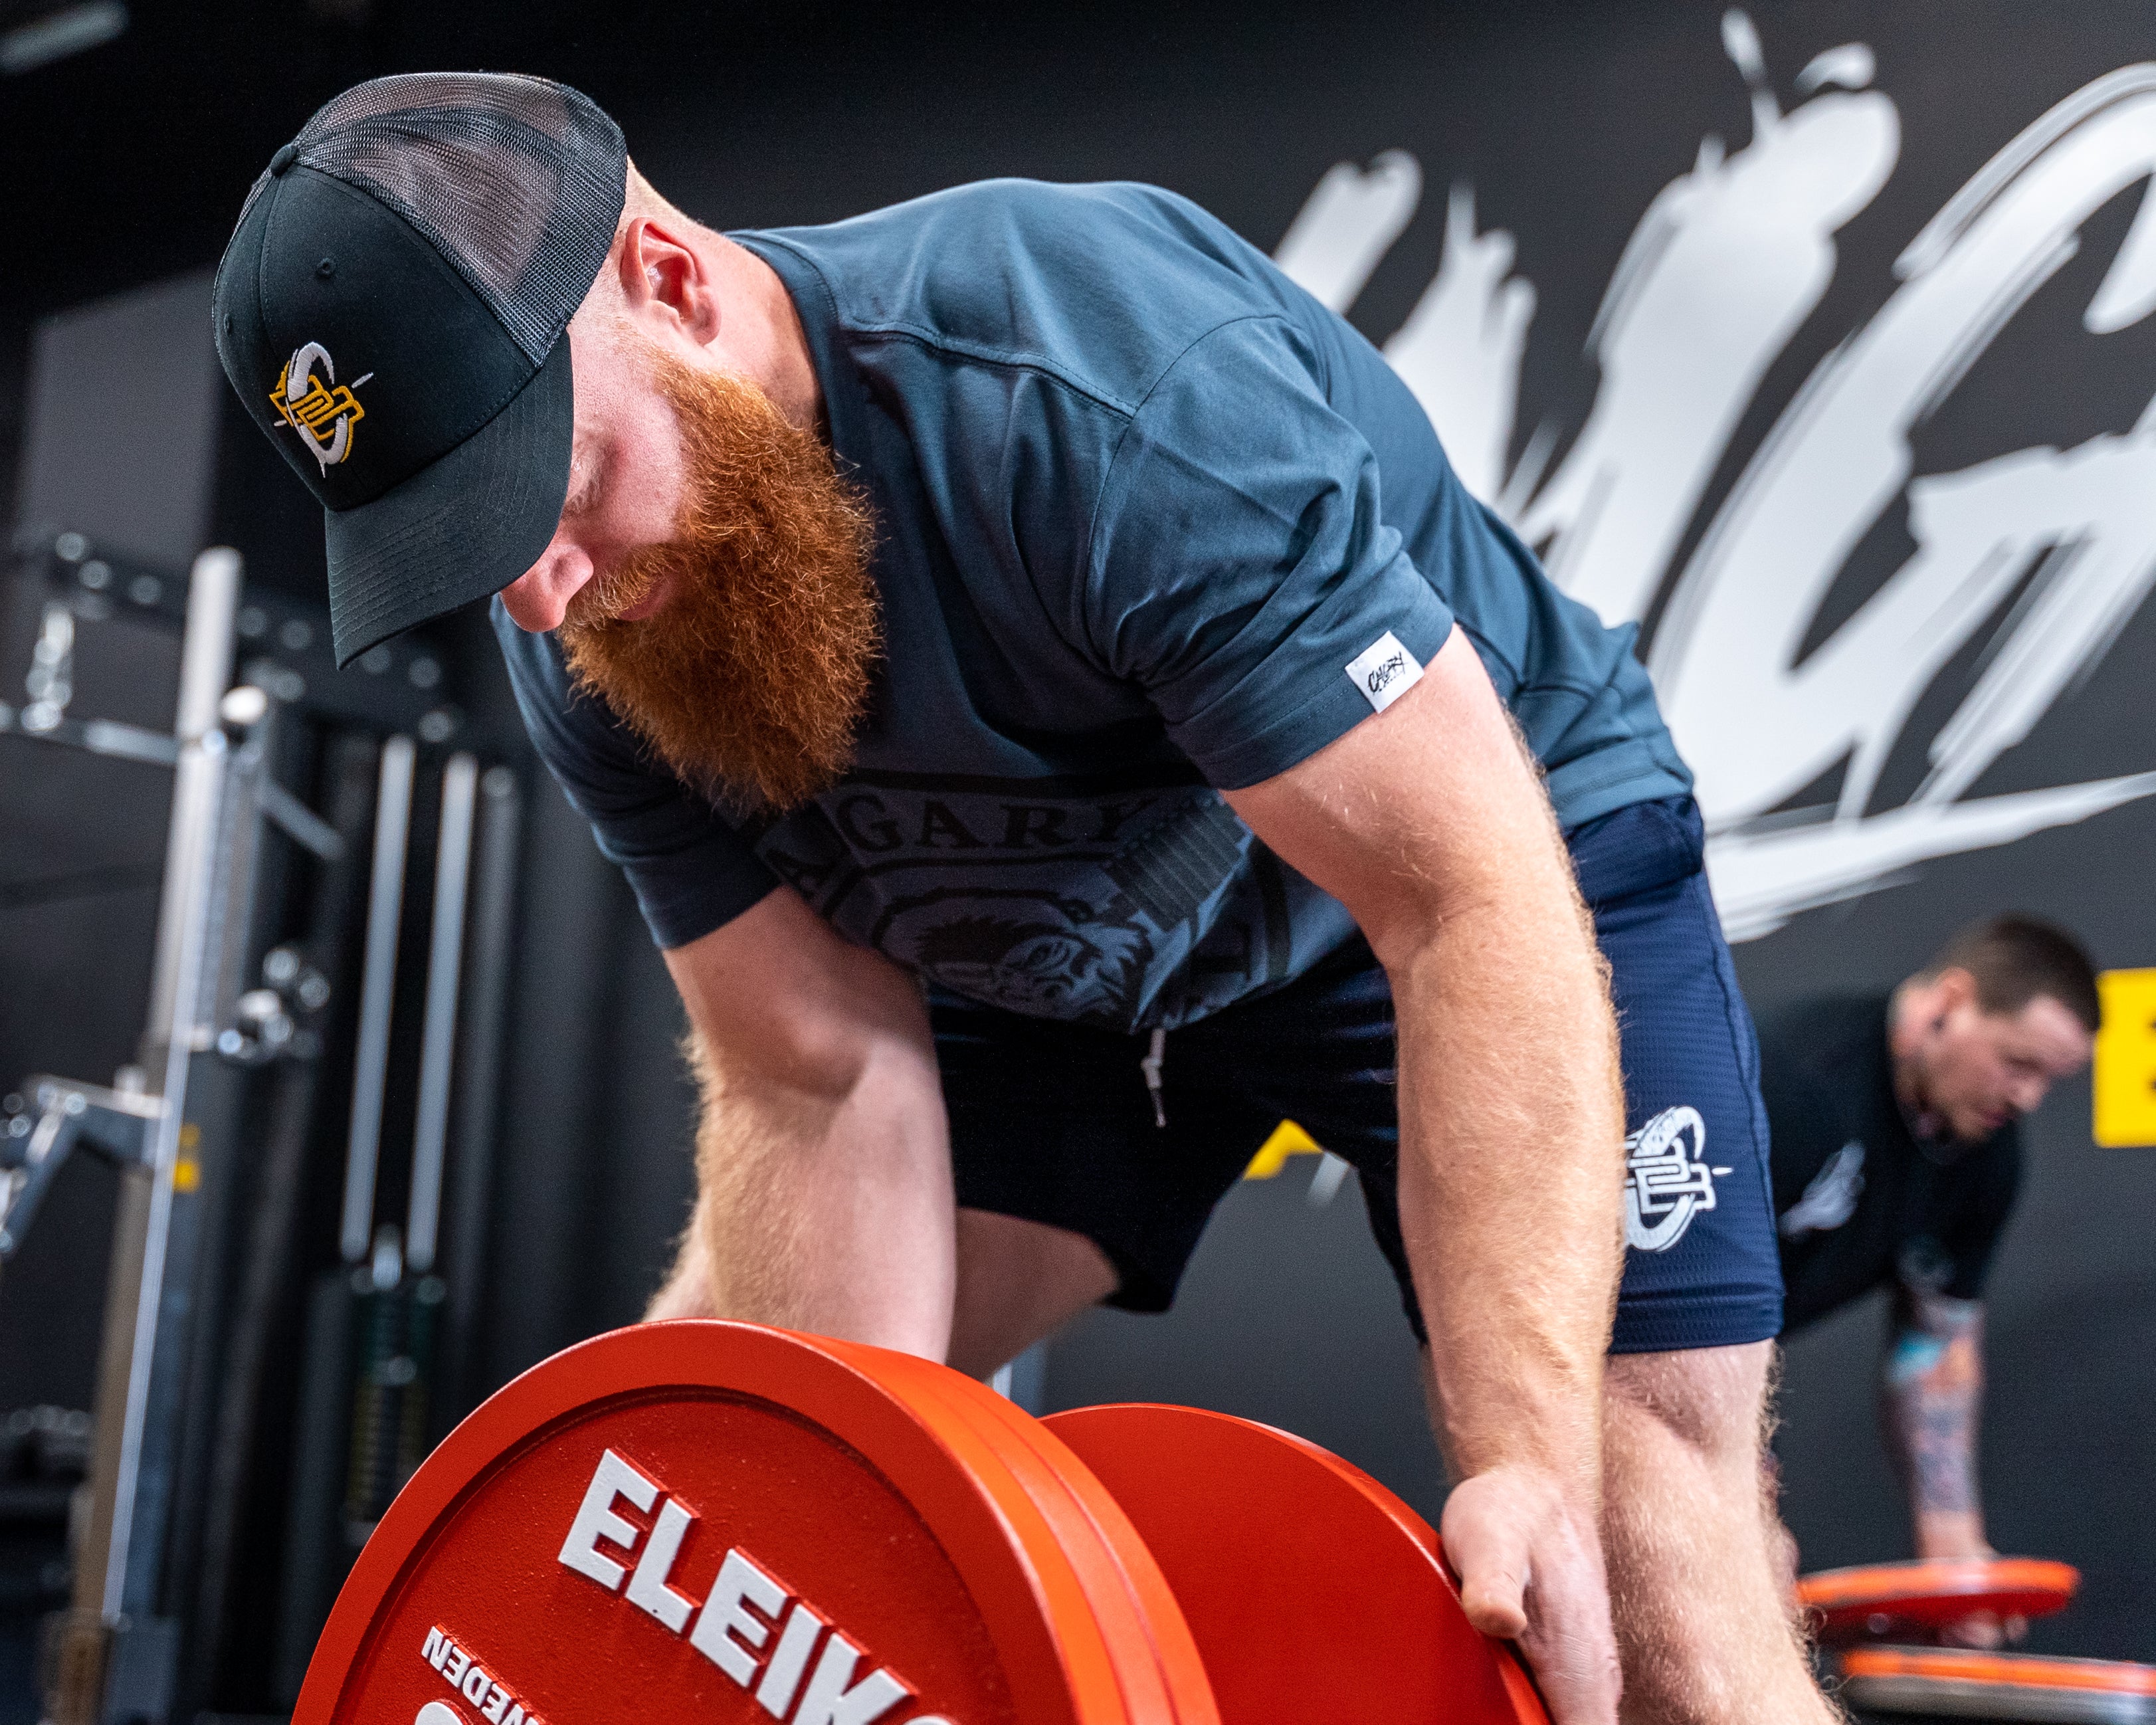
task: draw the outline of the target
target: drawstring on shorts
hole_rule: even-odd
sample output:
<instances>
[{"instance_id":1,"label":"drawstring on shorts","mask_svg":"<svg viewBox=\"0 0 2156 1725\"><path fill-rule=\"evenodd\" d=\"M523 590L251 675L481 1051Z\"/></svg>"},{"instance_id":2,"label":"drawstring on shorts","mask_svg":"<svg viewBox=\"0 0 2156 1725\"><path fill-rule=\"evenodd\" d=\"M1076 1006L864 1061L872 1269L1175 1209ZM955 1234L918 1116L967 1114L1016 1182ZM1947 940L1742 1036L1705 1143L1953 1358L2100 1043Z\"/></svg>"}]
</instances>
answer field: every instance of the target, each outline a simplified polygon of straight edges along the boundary
<instances>
[{"instance_id":1,"label":"drawstring on shorts","mask_svg":"<svg viewBox=\"0 0 2156 1725\"><path fill-rule=\"evenodd\" d=\"M1152 1101L1157 1128L1164 1128L1167 1123L1163 1092L1166 1033L1163 1028L1151 1031L1148 1054L1138 1063Z\"/></svg>"}]
</instances>

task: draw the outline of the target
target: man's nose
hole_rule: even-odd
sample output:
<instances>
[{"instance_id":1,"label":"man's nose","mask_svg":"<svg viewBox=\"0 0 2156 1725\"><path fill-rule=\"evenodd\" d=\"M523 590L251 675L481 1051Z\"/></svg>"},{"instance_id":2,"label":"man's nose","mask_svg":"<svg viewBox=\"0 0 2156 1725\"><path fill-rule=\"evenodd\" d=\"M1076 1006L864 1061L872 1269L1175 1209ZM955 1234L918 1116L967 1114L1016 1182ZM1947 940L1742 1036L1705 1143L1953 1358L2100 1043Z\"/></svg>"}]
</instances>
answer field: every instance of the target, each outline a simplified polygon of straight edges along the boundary
<instances>
[{"instance_id":1,"label":"man's nose","mask_svg":"<svg viewBox=\"0 0 2156 1725\"><path fill-rule=\"evenodd\" d=\"M591 558L581 547L557 535L531 568L501 593L506 611L520 628L530 632L549 632L560 625L573 598L591 579L594 572Z\"/></svg>"}]
</instances>

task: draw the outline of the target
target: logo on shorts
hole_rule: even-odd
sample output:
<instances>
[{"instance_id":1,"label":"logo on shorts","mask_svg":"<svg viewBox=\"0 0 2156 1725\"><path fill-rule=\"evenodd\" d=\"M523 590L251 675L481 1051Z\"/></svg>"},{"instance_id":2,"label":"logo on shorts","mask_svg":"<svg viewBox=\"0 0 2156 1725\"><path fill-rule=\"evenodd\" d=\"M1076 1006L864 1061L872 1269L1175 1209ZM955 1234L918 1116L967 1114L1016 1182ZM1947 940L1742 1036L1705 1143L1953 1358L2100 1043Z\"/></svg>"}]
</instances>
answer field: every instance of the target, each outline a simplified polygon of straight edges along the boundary
<instances>
[{"instance_id":1,"label":"logo on shorts","mask_svg":"<svg viewBox=\"0 0 2156 1725\"><path fill-rule=\"evenodd\" d=\"M1626 1227L1627 1245L1635 1249L1657 1252L1670 1250L1682 1238L1697 1214L1715 1208L1714 1179L1732 1172L1727 1167L1709 1167L1704 1158L1706 1133L1703 1122L1697 1109L1683 1105L1657 1114L1627 1137Z\"/></svg>"},{"instance_id":2,"label":"logo on shorts","mask_svg":"<svg viewBox=\"0 0 2156 1725\"><path fill-rule=\"evenodd\" d=\"M335 363L321 343L311 341L294 352L269 398L281 422L299 433L325 475L328 465L342 463L351 453L352 429L366 413L353 392L372 377L372 372L353 380L351 385L336 385ZM328 382L314 374L317 363L327 375Z\"/></svg>"},{"instance_id":3,"label":"logo on shorts","mask_svg":"<svg viewBox=\"0 0 2156 1725\"><path fill-rule=\"evenodd\" d=\"M1381 713L1421 679L1424 669L1389 629L1346 667L1344 671L1376 711Z\"/></svg>"}]
</instances>

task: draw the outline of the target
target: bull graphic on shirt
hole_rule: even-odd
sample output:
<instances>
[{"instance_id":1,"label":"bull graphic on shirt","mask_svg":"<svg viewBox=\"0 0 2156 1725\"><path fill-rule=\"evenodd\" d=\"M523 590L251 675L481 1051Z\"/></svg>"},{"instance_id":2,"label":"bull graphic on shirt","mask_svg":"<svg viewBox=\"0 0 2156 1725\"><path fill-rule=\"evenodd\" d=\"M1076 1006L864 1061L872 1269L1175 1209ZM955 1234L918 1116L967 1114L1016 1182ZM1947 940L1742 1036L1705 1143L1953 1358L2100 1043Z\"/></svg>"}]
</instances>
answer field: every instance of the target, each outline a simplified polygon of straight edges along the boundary
<instances>
[{"instance_id":1,"label":"bull graphic on shirt","mask_svg":"<svg viewBox=\"0 0 2156 1725\"><path fill-rule=\"evenodd\" d=\"M974 999L1034 1016L1127 1025L1132 1021L1156 949L1146 930L1130 919L1110 921L1085 901L1043 891L952 887L896 901L884 916L880 947L937 981Z\"/></svg>"},{"instance_id":2,"label":"bull graphic on shirt","mask_svg":"<svg viewBox=\"0 0 2156 1725\"><path fill-rule=\"evenodd\" d=\"M757 836L757 855L843 933L927 978L977 1000L1025 1014L1130 1032L1186 1023L1289 973L1291 942L1301 927L1325 950L1350 932L1344 912L1333 906L1334 929L1325 928L1327 900L1271 856L1212 790L1185 784L1076 794L1024 780L932 783L915 776L865 771Z\"/></svg>"}]
</instances>

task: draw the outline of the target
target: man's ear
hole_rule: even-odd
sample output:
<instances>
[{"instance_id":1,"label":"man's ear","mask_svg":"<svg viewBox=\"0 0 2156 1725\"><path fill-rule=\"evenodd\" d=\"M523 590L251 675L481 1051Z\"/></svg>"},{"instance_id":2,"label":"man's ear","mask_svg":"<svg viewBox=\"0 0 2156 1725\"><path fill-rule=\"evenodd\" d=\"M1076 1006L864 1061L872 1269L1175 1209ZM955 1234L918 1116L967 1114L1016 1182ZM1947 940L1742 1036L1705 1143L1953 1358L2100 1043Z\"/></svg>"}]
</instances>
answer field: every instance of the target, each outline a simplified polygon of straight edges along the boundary
<instances>
[{"instance_id":1,"label":"man's ear","mask_svg":"<svg viewBox=\"0 0 2156 1725\"><path fill-rule=\"evenodd\" d=\"M1937 999L1937 1010L1943 1014L1978 1004L1978 988L1973 974L1965 968L1955 966L1943 968L1933 983Z\"/></svg>"},{"instance_id":2,"label":"man's ear","mask_svg":"<svg viewBox=\"0 0 2156 1725\"><path fill-rule=\"evenodd\" d=\"M659 218L637 216L626 225L618 248L616 266L625 306L633 321L675 327L697 346L707 346L718 334L721 316L713 282L695 249Z\"/></svg>"}]
</instances>

